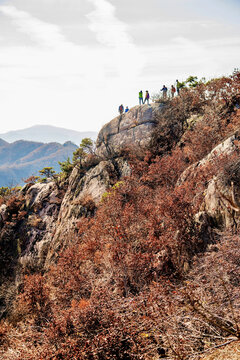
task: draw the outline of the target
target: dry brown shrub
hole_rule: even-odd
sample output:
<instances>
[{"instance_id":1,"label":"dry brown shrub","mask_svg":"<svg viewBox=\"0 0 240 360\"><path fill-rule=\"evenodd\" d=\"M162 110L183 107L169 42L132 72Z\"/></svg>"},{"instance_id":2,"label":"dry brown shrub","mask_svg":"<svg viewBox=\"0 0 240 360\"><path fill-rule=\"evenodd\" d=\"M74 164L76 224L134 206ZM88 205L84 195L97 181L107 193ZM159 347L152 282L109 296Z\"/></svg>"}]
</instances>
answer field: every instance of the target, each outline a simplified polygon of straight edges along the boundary
<instances>
[{"instance_id":1,"label":"dry brown shrub","mask_svg":"<svg viewBox=\"0 0 240 360\"><path fill-rule=\"evenodd\" d=\"M30 227L34 227L38 228L41 227L42 221L41 217L37 216L39 215L34 214L33 215L29 215L28 218L27 223Z\"/></svg>"}]
</instances>

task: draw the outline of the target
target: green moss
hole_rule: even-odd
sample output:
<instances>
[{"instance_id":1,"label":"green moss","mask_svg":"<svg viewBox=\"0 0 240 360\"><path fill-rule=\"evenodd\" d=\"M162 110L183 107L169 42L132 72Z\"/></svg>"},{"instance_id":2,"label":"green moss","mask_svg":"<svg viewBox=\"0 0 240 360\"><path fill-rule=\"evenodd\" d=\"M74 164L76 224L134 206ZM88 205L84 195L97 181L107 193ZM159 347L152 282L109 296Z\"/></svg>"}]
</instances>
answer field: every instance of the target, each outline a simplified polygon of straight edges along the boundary
<instances>
[{"instance_id":1,"label":"green moss","mask_svg":"<svg viewBox=\"0 0 240 360\"><path fill-rule=\"evenodd\" d=\"M113 185L110 191L106 192L104 192L102 196L101 201L102 202L112 195L118 188L124 184L124 182L123 181L119 181Z\"/></svg>"}]
</instances>

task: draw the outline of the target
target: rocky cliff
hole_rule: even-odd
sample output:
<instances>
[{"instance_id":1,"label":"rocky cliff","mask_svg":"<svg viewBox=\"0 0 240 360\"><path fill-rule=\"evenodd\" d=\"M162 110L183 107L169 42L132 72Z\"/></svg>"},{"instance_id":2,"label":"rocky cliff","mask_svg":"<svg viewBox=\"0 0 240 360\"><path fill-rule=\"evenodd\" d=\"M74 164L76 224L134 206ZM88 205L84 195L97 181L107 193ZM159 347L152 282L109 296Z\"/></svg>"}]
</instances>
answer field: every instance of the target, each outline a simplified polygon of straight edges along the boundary
<instances>
[{"instance_id":1,"label":"rocky cliff","mask_svg":"<svg viewBox=\"0 0 240 360\"><path fill-rule=\"evenodd\" d=\"M74 234L76 230L76 224L82 216L87 216L93 212L101 200L103 194L115 183L120 179L130 174L130 168L128 162L121 155L121 150L127 146L132 147L143 148L148 145L151 138L151 134L156 124L156 117L161 110L161 104L152 105L136 106L127 113L117 117L103 127L98 136L96 149L97 161L82 173L77 166L70 176L67 186L60 188L55 181L50 180L46 183L28 184L23 187L20 193L21 202L12 210L12 203L7 202L0 207L0 216L1 238L0 242L5 249L2 258L2 269L11 262L8 273L3 272L4 277L8 275L10 279L14 278L17 264L22 268L39 268L47 266L57 257L58 253ZM15 213L21 209L22 213L21 219L15 218Z\"/></svg>"}]
</instances>

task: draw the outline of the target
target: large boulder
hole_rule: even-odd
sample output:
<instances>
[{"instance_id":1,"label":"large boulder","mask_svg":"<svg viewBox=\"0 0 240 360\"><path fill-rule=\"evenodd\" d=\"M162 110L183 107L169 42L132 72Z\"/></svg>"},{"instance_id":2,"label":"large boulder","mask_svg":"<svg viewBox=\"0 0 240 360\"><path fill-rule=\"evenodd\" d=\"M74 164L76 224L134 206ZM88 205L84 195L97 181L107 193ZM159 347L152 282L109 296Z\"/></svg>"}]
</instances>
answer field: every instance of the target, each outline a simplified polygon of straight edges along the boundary
<instances>
[{"instance_id":1,"label":"large boulder","mask_svg":"<svg viewBox=\"0 0 240 360\"><path fill-rule=\"evenodd\" d=\"M37 183L31 186L27 191L25 195L26 203L27 207L35 207L39 208L43 203L45 200L49 202L49 197L57 192L57 188L55 183L52 181L50 182L46 183Z\"/></svg>"},{"instance_id":2,"label":"large boulder","mask_svg":"<svg viewBox=\"0 0 240 360\"><path fill-rule=\"evenodd\" d=\"M178 181L178 185L180 185L191 180L191 179L196 178L205 171L209 174L211 169L213 169L213 174L206 184L206 188L204 192L204 199L199 214L204 215L204 218L210 219L216 227L223 229L227 229L236 227L237 221L240 215L240 173L239 150L239 134L237 133L228 138L217 146L205 157L200 161L192 165L185 170Z\"/></svg>"},{"instance_id":3,"label":"large boulder","mask_svg":"<svg viewBox=\"0 0 240 360\"><path fill-rule=\"evenodd\" d=\"M106 157L118 154L125 146L133 146L144 147L148 145L151 139L152 130L153 130L157 123L156 118L163 106L163 104L154 104L150 105L135 106L127 112L115 118L104 126L99 133L97 140L97 148L96 152L98 156Z\"/></svg>"}]
</instances>

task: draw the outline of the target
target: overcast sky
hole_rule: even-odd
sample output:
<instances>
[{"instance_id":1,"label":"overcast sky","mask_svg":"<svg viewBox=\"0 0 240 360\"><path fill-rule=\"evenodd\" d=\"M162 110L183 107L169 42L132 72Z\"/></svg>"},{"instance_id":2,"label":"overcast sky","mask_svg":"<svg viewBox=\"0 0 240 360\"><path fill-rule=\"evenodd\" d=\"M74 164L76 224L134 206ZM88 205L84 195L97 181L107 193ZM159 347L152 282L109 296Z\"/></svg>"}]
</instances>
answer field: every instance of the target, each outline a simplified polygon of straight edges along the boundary
<instances>
[{"instance_id":1,"label":"overcast sky","mask_svg":"<svg viewBox=\"0 0 240 360\"><path fill-rule=\"evenodd\" d=\"M208 78L231 74L235 67L240 67L240 0L49 0L0 0L0 133L39 124L48 124L83 131L93 130L97 131L107 122L116 116L119 103L131 107L137 104L139 90L149 90L150 94L158 92L165 83L168 87L177 79L182 80L191 75Z\"/></svg>"}]
</instances>

